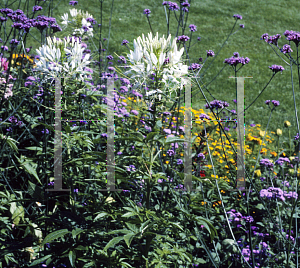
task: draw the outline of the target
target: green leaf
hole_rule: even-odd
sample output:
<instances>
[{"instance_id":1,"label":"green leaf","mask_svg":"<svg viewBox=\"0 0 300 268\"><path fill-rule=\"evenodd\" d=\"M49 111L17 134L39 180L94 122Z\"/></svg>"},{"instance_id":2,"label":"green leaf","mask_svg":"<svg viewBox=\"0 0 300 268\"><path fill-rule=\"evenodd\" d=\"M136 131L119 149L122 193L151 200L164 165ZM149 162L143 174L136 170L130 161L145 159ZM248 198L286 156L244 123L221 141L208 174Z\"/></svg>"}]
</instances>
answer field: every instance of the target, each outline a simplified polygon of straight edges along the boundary
<instances>
[{"instance_id":1,"label":"green leaf","mask_svg":"<svg viewBox=\"0 0 300 268\"><path fill-rule=\"evenodd\" d=\"M75 239L77 235L83 232L84 232L84 230L79 228L75 228L77 229L72 230L72 235L73 239Z\"/></svg>"},{"instance_id":2,"label":"green leaf","mask_svg":"<svg viewBox=\"0 0 300 268\"><path fill-rule=\"evenodd\" d=\"M25 147L25 149L38 151L42 151L42 148L38 147Z\"/></svg>"},{"instance_id":3,"label":"green leaf","mask_svg":"<svg viewBox=\"0 0 300 268\"><path fill-rule=\"evenodd\" d=\"M26 169L27 172L35 177L41 185L42 185L42 184L36 172L37 164L33 162L30 160L26 159L26 157L22 155L21 154L21 159L20 159L16 156L17 159L21 165L22 166Z\"/></svg>"},{"instance_id":4,"label":"green leaf","mask_svg":"<svg viewBox=\"0 0 300 268\"><path fill-rule=\"evenodd\" d=\"M123 215L121 216L124 217L130 217L138 215L138 213L134 212L128 212Z\"/></svg>"},{"instance_id":5,"label":"green leaf","mask_svg":"<svg viewBox=\"0 0 300 268\"><path fill-rule=\"evenodd\" d=\"M104 251L107 251L108 248L113 247L122 240L124 239L123 235L122 237L115 237L109 241L107 245L104 247Z\"/></svg>"},{"instance_id":6,"label":"green leaf","mask_svg":"<svg viewBox=\"0 0 300 268\"><path fill-rule=\"evenodd\" d=\"M39 200L43 199L44 195L41 187L40 187L36 185L30 181L28 181L29 185L28 186L28 192L31 196L33 198L37 200Z\"/></svg>"},{"instance_id":7,"label":"green leaf","mask_svg":"<svg viewBox=\"0 0 300 268\"><path fill-rule=\"evenodd\" d=\"M50 242L61 237L62 237L68 233L69 233L71 232L67 230L69 229L60 229L62 230L58 230L51 233L47 235L43 241L42 246L46 245L45 244Z\"/></svg>"},{"instance_id":8,"label":"green leaf","mask_svg":"<svg viewBox=\"0 0 300 268\"><path fill-rule=\"evenodd\" d=\"M125 223L129 229L135 233L138 233L138 227L134 224L130 224L132 223L125 222Z\"/></svg>"},{"instance_id":9,"label":"green leaf","mask_svg":"<svg viewBox=\"0 0 300 268\"><path fill-rule=\"evenodd\" d=\"M109 214L105 212L101 212L103 213L99 213L94 219L94 221L95 221L99 219L104 217L105 216Z\"/></svg>"},{"instance_id":10,"label":"green leaf","mask_svg":"<svg viewBox=\"0 0 300 268\"><path fill-rule=\"evenodd\" d=\"M235 241L232 239L224 239L222 243L223 247L224 247L226 252L228 251L231 252L237 253L238 251L238 249L236 245L235 246Z\"/></svg>"},{"instance_id":11,"label":"green leaf","mask_svg":"<svg viewBox=\"0 0 300 268\"><path fill-rule=\"evenodd\" d=\"M75 252L71 250L69 253L69 260L72 267L75 267L76 253Z\"/></svg>"},{"instance_id":12,"label":"green leaf","mask_svg":"<svg viewBox=\"0 0 300 268\"><path fill-rule=\"evenodd\" d=\"M184 142L184 140L177 137L168 137L165 142L165 144L173 143L177 143Z\"/></svg>"},{"instance_id":13,"label":"green leaf","mask_svg":"<svg viewBox=\"0 0 300 268\"><path fill-rule=\"evenodd\" d=\"M47 255L43 257L32 262L29 266L29 267L33 266L37 266L36 265L41 263L50 258L52 255Z\"/></svg>"},{"instance_id":14,"label":"green leaf","mask_svg":"<svg viewBox=\"0 0 300 268\"><path fill-rule=\"evenodd\" d=\"M145 140L145 142L146 142L153 138L158 132L150 132L147 136Z\"/></svg>"},{"instance_id":15,"label":"green leaf","mask_svg":"<svg viewBox=\"0 0 300 268\"><path fill-rule=\"evenodd\" d=\"M132 232L131 233L124 235L124 240L126 243L129 249L131 243L133 239L136 234Z\"/></svg>"}]
</instances>

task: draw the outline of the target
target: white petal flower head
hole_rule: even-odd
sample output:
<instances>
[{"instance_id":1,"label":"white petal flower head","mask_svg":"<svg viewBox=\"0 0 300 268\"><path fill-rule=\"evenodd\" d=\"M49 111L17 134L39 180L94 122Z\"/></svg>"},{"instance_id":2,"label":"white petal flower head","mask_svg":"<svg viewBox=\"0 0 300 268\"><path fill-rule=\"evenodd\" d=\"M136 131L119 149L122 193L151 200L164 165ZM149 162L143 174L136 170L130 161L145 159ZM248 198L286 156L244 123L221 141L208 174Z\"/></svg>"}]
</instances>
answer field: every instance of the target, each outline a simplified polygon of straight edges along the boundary
<instances>
[{"instance_id":1,"label":"white petal flower head","mask_svg":"<svg viewBox=\"0 0 300 268\"><path fill-rule=\"evenodd\" d=\"M51 39L50 36L47 40L47 45L43 45L41 48L37 49L37 53L40 57L39 61L36 65L35 71L39 71L43 73L47 73L51 77L56 77L60 74L65 75L77 75L81 76L86 73L82 70L91 62L88 60L91 54L86 54L84 58L82 59L84 48L82 48L80 43L76 41L74 37L65 39L64 40L58 39ZM62 55L66 55L63 59Z\"/></svg>"},{"instance_id":2,"label":"white petal flower head","mask_svg":"<svg viewBox=\"0 0 300 268\"><path fill-rule=\"evenodd\" d=\"M76 17L77 15L81 13L79 9L79 12L78 10L74 8L75 9L70 9L70 13L72 17Z\"/></svg>"},{"instance_id":3,"label":"white petal flower head","mask_svg":"<svg viewBox=\"0 0 300 268\"><path fill-rule=\"evenodd\" d=\"M62 16L61 17L63 21L60 23L67 25L69 21L68 20L68 14L66 13Z\"/></svg>"}]
</instances>

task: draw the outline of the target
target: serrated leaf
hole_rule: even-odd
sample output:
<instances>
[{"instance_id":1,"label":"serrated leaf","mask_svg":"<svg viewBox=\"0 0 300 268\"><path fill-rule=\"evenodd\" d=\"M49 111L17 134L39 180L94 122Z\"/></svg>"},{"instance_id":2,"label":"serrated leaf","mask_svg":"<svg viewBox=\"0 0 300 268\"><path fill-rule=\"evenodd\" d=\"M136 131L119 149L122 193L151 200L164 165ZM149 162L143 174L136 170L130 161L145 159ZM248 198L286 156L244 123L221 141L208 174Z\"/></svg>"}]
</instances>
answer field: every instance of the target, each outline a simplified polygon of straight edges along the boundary
<instances>
[{"instance_id":1,"label":"serrated leaf","mask_svg":"<svg viewBox=\"0 0 300 268\"><path fill-rule=\"evenodd\" d=\"M104 251L107 251L108 248L113 247L122 240L124 239L123 235L122 237L115 237L109 241L107 245L104 247Z\"/></svg>"},{"instance_id":2,"label":"serrated leaf","mask_svg":"<svg viewBox=\"0 0 300 268\"><path fill-rule=\"evenodd\" d=\"M50 242L54 240L62 237L68 233L69 233L71 232L67 230L69 229L60 229L62 230L58 230L51 233L47 235L43 241L42 246L46 245L45 244Z\"/></svg>"}]
</instances>

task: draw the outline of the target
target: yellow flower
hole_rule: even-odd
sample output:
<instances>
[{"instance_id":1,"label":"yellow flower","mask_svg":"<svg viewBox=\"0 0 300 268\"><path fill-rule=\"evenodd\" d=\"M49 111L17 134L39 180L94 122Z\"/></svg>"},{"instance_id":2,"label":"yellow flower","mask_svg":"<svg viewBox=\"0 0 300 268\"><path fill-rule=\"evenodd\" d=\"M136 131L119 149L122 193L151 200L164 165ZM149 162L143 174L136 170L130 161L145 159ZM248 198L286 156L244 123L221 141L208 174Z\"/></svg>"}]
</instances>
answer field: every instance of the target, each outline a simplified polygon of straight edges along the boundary
<instances>
[{"instance_id":1,"label":"yellow flower","mask_svg":"<svg viewBox=\"0 0 300 268\"><path fill-rule=\"evenodd\" d=\"M214 178L215 177L213 174L210 176ZM216 175L216 178L218 178L218 175Z\"/></svg>"},{"instance_id":2,"label":"yellow flower","mask_svg":"<svg viewBox=\"0 0 300 268\"><path fill-rule=\"evenodd\" d=\"M284 123L285 127L290 127L291 125L292 124L288 121L285 121Z\"/></svg>"},{"instance_id":3,"label":"yellow flower","mask_svg":"<svg viewBox=\"0 0 300 268\"><path fill-rule=\"evenodd\" d=\"M259 177L261 176L261 170L257 170L255 171L254 172L257 177Z\"/></svg>"},{"instance_id":4,"label":"yellow flower","mask_svg":"<svg viewBox=\"0 0 300 268\"><path fill-rule=\"evenodd\" d=\"M166 164L169 164L169 161L166 161Z\"/></svg>"},{"instance_id":5,"label":"yellow flower","mask_svg":"<svg viewBox=\"0 0 300 268\"><path fill-rule=\"evenodd\" d=\"M259 135L262 137L264 137L266 133L266 131L264 131L260 130Z\"/></svg>"},{"instance_id":6,"label":"yellow flower","mask_svg":"<svg viewBox=\"0 0 300 268\"><path fill-rule=\"evenodd\" d=\"M277 155L277 153L275 152L271 152L271 156L272 154L275 158Z\"/></svg>"},{"instance_id":7,"label":"yellow flower","mask_svg":"<svg viewBox=\"0 0 300 268\"><path fill-rule=\"evenodd\" d=\"M276 134L279 136L283 135L282 134L282 130L281 129L277 129Z\"/></svg>"}]
</instances>

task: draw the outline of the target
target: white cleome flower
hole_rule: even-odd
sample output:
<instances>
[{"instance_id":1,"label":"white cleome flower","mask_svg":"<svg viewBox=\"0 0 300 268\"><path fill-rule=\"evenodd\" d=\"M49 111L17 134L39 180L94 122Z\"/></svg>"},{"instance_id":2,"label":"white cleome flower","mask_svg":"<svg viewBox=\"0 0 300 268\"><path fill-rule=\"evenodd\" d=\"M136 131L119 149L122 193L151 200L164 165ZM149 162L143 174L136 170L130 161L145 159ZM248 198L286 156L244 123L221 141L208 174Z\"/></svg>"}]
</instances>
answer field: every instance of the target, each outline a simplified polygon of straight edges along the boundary
<instances>
[{"instance_id":1,"label":"white cleome flower","mask_svg":"<svg viewBox=\"0 0 300 268\"><path fill-rule=\"evenodd\" d=\"M164 37L158 38L158 32L154 38L150 32L145 39L144 33L133 42L134 47L134 51L130 50L130 54L126 54L131 64L129 70L124 73L132 78L139 78L143 80L138 82L135 87L137 87L143 83L151 73L157 73L159 77L162 77L162 82L169 93L179 88L182 89L183 84L182 80L182 76L186 76L188 73L188 66L181 63L180 60L184 51L184 47L178 51L176 42L177 38L175 38L171 44L171 36L170 34L166 40ZM156 91L154 92L158 93L160 92Z\"/></svg>"},{"instance_id":2,"label":"white cleome flower","mask_svg":"<svg viewBox=\"0 0 300 268\"><path fill-rule=\"evenodd\" d=\"M89 60L90 54L86 54L83 58L83 51L86 49L82 47L80 43L76 41L74 37L70 38L62 39L64 40L47 37L47 45L43 45L43 46L36 50L38 55L40 56L40 60L38 61L34 70L42 73L47 74L47 78L54 78L60 75L65 76L74 76L78 75L81 81L86 78L86 73L84 69L90 62Z\"/></svg>"},{"instance_id":3,"label":"white cleome flower","mask_svg":"<svg viewBox=\"0 0 300 268\"><path fill-rule=\"evenodd\" d=\"M63 21L60 23L67 25L69 21L68 18L68 14L66 13L62 16L61 17Z\"/></svg>"}]
</instances>

